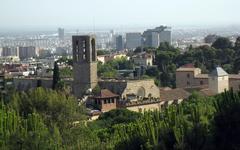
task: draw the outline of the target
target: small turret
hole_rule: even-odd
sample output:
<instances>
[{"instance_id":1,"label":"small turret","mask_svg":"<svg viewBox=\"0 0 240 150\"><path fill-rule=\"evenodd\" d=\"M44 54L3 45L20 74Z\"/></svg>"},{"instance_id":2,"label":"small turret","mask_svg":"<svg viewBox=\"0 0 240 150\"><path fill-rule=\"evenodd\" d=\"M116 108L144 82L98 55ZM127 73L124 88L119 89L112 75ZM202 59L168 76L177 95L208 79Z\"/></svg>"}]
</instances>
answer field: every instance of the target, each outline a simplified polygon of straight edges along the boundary
<instances>
[{"instance_id":1,"label":"small turret","mask_svg":"<svg viewBox=\"0 0 240 150\"><path fill-rule=\"evenodd\" d=\"M216 67L211 73L209 76L209 88L214 94L218 94L224 92L225 90L229 90L229 77L227 72L225 71L220 67Z\"/></svg>"}]
</instances>

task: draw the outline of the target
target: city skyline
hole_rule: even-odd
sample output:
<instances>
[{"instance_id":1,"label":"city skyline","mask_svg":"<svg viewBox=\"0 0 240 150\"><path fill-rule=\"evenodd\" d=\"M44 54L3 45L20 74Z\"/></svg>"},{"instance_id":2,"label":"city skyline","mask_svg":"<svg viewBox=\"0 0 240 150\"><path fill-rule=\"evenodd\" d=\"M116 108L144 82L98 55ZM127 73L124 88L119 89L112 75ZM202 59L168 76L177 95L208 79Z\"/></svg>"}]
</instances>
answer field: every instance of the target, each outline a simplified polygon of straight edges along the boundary
<instances>
[{"instance_id":1,"label":"city skyline","mask_svg":"<svg viewBox=\"0 0 240 150\"><path fill-rule=\"evenodd\" d=\"M232 25L239 25L240 21L236 18L234 16L240 13L238 6L240 5L240 1L236 0L213 0L209 1L205 0L198 0L194 1L186 0L180 1L172 0L168 1L158 0L134 0L130 1L124 0L119 1L105 0L100 1L94 0L89 1L65 0L58 1L54 0L49 1L45 0L24 0L20 3L16 0L4 0L0 6L2 12L0 15L1 22L0 26L0 30L22 29L24 30L29 29L53 29L57 27L72 28L109 28L114 27L119 28L132 27L155 26L162 24L173 26L182 26L186 25L199 26L209 26Z\"/></svg>"}]
</instances>

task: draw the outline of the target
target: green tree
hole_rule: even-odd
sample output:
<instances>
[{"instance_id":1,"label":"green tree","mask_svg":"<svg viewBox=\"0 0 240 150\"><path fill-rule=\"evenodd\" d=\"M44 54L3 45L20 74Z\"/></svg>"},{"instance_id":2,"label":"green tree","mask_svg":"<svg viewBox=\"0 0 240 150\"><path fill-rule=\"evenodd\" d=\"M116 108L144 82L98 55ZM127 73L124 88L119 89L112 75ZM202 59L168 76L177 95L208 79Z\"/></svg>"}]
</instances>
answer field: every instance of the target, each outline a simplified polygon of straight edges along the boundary
<instances>
[{"instance_id":1,"label":"green tree","mask_svg":"<svg viewBox=\"0 0 240 150\"><path fill-rule=\"evenodd\" d=\"M238 74L240 70L240 57L239 57L235 59L233 66L234 73L237 73Z\"/></svg>"},{"instance_id":2,"label":"green tree","mask_svg":"<svg viewBox=\"0 0 240 150\"><path fill-rule=\"evenodd\" d=\"M235 44L235 48L234 46L235 50L236 50L240 51L240 38L239 36L236 40Z\"/></svg>"},{"instance_id":3,"label":"green tree","mask_svg":"<svg viewBox=\"0 0 240 150\"><path fill-rule=\"evenodd\" d=\"M60 81L60 75L59 68L57 62L55 62L54 65L53 74L53 78L52 89L56 89L58 85L58 84Z\"/></svg>"},{"instance_id":4,"label":"green tree","mask_svg":"<svg viewBox=\"0 0 240 150\"><path fill-rule=\"evenodd\" d=\"M217 49L225 49L230 48L231 50L232 46L232 42L227 38L223 37L219 37L212 45L212 47L216 48Z\"/></svg>"},{"instance_id":5,"label":"green tree","mask_svg":"<svg viewBox=\"0 0 240 150\"><path fill-rule=\"evenodd\" d=\"M214 141L216 148L216 149L223 150L227 149L230 150L239 149L240 147L240 142L239 144L240 138L240 118L238 117L240 114L240 93L235 93L231 90L230 92L226 92L218 96L215 105L216 110L217 110L216 114L214 118L214 129L213 133Z\"/></svg>"}]
</instances>

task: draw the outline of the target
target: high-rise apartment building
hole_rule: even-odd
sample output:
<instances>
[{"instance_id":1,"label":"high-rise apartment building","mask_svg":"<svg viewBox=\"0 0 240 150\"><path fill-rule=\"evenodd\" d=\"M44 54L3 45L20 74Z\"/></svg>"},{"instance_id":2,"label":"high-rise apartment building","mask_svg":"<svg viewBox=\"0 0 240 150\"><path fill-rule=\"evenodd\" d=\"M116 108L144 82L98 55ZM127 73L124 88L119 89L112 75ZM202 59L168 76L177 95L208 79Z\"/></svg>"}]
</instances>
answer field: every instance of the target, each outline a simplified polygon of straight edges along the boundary
<instances>
[{"instance_id":1,"label":"high-rise apartment building","mask_svg":"<svg viewBox=\"0 0 240 150\"><path fill-rule=\"evenodd\" d=\"M64 40L64 28L58 28L58 34L59 40Z\"/></svg>"},{"instance_id":2,"label":"high-rise apartment building","mask_svg":"<svg viewBox=\"0 0 240 150\"><path fill-rule=\"evenodd\" d=\"M124 48L124 43L122 35L120 35L116 37L116 50L119 51L123 50Z\"/></svg>"},{"instance_id":3,"label":"high-rise apartment building","mask_svg":"<svg viewBox=\"0 0 240 150\"><path fill-rule=\"evenodd\" d=\"M170 45L172 42L171 28L166 26L160 26L158 27L157 27L153 29L149 29L143 33L144 42L144 46L150 47L154 47L157 48L160 44L160 43L164 42L168 42Z\"/></svg>"},{"instance_id":4,"label":"high-rise apartment building","mask_svg":"<svg viewBox=\"0 0 240 150\"><path fill-rule=\"evenodd\" d=\"M5 57L8 56L19 56L19 52L17 48L15 47L3 47L2 50L2 54L0 55Z\"/></svg>"},{"instance_id":5,"label":"high-rise apartment building","mask_svg":"<svg viewBox=\"0 0 240 150\"><path fill-rule=\"evenodd\" d=\"M159 35L160 43L167 42L171 45L172 43L172 39L171 30L167 29L169 30L165 30L161 32L160 33Z\"/></svg>"},{"instance_id":6,"label":"high-rise apartment building","mask_svg":"<svg viewBox=\"0 0 240 150\"><path fill-rule=\"evenodd\" d=\"M143 34L144 40L145 38L144 45L144 46L149 47L155 47L155 48L159 46L160 42L159 35L159 33L150 31L145 31Z\"/></svg>"},{"instance_id":7,"label":"high-rise apartment building","mask_svg":"<svg viewBox=\"0 0 240 150\"><path fill-rule=\"evenodd\" d=\"M27 46L29 47L19 47L19 57L21 60L35 57L37 56L36 47L32 46Z\"/></svg>"},{"instance_id":8,"label":"high-rise apartment building","mask_svg":"<svg viewBox=\"0 0 240 150\"><path fill-rule=\"evenodd\" d=\"M133 33L126 33L126 48L129 49L134 49L138 47L142 46L142 38L141 33L137 32Z\"/></svg>"}]
</instances>

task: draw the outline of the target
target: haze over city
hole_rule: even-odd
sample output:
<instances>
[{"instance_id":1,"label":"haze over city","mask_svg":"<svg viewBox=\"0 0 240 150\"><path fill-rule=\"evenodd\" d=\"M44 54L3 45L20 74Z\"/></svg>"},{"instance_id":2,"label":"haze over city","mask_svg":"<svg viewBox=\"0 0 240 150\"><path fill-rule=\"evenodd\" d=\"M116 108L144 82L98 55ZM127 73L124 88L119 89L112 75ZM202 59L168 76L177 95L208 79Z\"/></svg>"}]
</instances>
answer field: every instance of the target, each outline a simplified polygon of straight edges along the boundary
<instances>
[{"instance_id":1,"label":"haze over city","mask_svg":"<svg viewBox=\"0 0 240 150\"><path fill-rule=\"evenodd\" d=\"M0 7L1 12L0 17L1 22L0 29L7 30L29 30L36 29L34 30L54 29L60 26L67 28L82 28L86 29L101 28L118 28L139 27L156 26L160 24L164 24L172 26L195 26L199 27L201 26L205 27L214 26L227 26L240 24L240 20L236 17L240 12L239 8L240 4L240 0L167 0L118 0L120 1L112 0L20 0L2 0Z\"/></svg>"},{"instance_id":2,"label":"haze over city","mask_svg":"<svg viewBox=\"0 0 240 150\"><path fill-rule=\"evenodd\" d=\"M240 0L0 0L0 146L0 150L90 150L233 150L240 149L240 16Z\"/></svg>"}]
</instances>

